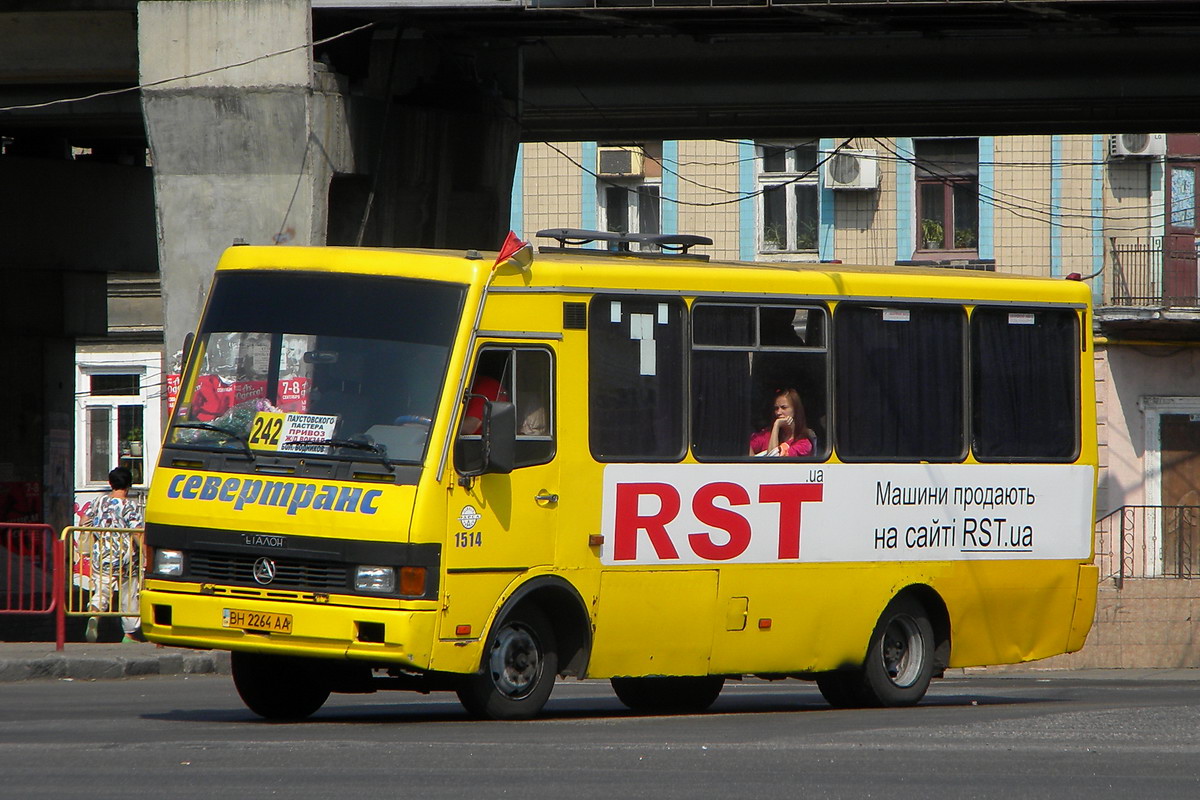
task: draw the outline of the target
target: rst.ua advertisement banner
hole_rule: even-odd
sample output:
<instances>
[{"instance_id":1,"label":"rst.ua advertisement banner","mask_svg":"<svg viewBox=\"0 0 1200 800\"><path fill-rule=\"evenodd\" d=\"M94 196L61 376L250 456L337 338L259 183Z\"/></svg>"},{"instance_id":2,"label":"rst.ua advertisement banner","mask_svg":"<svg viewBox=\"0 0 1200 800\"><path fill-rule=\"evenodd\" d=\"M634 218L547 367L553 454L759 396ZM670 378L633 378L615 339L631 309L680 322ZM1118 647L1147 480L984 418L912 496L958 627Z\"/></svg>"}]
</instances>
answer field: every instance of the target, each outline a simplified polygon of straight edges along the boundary
<instances>
[{"instance_id":1,"label":"rst.ua advertisement banner","mask_svg":"<svg viewBox=\"0 0 1200 800\"><path fill-rule=\"evenodd\" d=\"M602 563L607 565L814 562L925 561L997 559L1088 559L1091 553L1094 473L1088 465L867 465L778 463L774 464L668 465L640 464L606 466L604 475Z\"/></svg>"}]
</instances>

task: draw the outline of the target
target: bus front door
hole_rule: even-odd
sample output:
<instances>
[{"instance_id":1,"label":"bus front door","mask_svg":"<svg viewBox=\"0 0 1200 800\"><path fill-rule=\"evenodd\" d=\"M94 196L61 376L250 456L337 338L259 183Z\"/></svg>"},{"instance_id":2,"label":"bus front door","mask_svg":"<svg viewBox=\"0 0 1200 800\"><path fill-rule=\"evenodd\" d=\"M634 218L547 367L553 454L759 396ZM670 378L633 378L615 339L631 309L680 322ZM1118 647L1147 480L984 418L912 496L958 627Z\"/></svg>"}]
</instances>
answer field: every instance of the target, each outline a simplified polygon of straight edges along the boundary
<instances>
[{"instance_id":1,"label":"bus front door","mask_svg":"<svg viewBox=\"0 0 1200 800\"><path fill-rule=\"evenodd\" d=\"M505 589L524 572L554 562L558 512L559 472L556 450L553 394L554 378L554 351L549 347L484 345L479 352L472 378L472 394L515 404L517 434L514 469L508 474L491 473L464 479L459 472L448 471L447 539L443 555L446 570L440 639L445 640L473 640L485 638L488 619ZM482 414L483 403L470 396L463 410L460 437L471 438L475 414ZM470 452L470 448L456 448L456 452Z\"/></svg>"}]
</instances>

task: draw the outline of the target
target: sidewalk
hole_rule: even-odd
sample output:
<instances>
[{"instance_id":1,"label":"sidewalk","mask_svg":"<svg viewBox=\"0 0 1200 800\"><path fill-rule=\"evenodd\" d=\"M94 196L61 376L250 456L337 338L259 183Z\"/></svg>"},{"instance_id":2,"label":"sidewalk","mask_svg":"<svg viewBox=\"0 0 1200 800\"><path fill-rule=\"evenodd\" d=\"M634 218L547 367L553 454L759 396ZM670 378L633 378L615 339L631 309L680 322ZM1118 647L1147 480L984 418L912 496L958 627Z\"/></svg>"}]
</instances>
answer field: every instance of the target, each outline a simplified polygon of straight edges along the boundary
<instances>
[{"instance_id":1,"label":"sidewalk","mask_svg":"<svg viewBox=\"0 0 1200 800\"><path fill-rule=\"evenodd\" d=\"M204 674L230 674L230 654L226 652L163 647L148 643L92 643L69 642L62 651L56 651L53 643L29 642L0 642L0 683L39 679L80 680L115 679L155 675ZM1027 665L1010 665L1005 667L954 669L946 670L947 679L1001 679L1041 681L1052 680L1200 681L1200 668L1150 669L1050 669Z\"/></svg>"},{"instance_id":2,"label":"sidewalk","mask_svg":"<svg viewBox=\"0 0 1200 800\"><path fill-rule=\"evenodd\" d=\"M147 643L88 643L68 642L62 651L56 651L53 642L0 642L0 683L37 679L82 680L115 679L154 675L229 673L229 652L163 647Z\"/></svg>"},{"instance_id":3,"label":"sidewalk","mask_svg":"<svg viewBox=\"0 0 1200 800\"><path fill-rule=\"evenodd\" d=\"M1118 681L1200 681L1200 668L1094 668L1038 667L1036 661L1028 664L987 667L952 668L946 670L944 678L984 678L996 680L1018 680L1041 681L1055 680Z\"/></svg>"}]
</instances>

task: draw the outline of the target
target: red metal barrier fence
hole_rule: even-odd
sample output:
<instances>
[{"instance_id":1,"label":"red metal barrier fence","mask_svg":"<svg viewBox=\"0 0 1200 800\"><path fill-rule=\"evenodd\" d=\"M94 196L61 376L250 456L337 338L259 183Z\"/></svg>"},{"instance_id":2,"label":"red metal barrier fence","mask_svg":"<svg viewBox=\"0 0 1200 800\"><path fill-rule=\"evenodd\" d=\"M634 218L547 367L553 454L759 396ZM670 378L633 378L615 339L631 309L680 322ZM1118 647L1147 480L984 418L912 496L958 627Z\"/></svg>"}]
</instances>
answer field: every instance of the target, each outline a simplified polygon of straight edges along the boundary
<instances>
[{"instance_id":1,"label":"red metal barrier fence","mask_svg":"<svg viewBox=\"0 0 1200 800\"><path fill-rule=\"evenodd\" d=\"M44 614L57 612L62 606L64 589L62 579L63 549L62 544L51 527L44 524L0 523L0 614ZM62 626L63 622L61 614L56 614L56 626ZM63 641L61 630L56 639Z\"/></svg>"}]
</instances>

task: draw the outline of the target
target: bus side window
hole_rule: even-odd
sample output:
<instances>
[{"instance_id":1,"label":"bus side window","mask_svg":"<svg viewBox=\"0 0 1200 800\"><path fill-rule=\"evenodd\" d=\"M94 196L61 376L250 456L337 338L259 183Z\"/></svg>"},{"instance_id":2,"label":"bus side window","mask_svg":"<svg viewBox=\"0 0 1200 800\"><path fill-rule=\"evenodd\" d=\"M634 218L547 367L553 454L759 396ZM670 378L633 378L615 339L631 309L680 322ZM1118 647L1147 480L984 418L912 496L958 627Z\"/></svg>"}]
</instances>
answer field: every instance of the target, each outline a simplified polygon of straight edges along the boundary
<instances>
[{"instance_id":1,"label":"bus side window","mask_svg":"<svg viewBox=\"0 0 1200 800\"><path fill-rule=\"evenodd\" d=\"M834 394L836 406L836 443L839 456L847 460L960 461L965 455L966 314L961 306L930 304L883 305L842 301L833 315L837 357Z\"/></svg>"},{"instance_id":2,"label":"bus side window","mask_svg":"<svg viewBox=\"0 0 1200 800\"><path fill-rule=\"evenodd\" d=\"M517 425L516 466L526 466L547 462L553 459L555 452L555 426L553 394L553 355L551 351L538 348L521 348L514 351L512 382Z\"/></svg>"},{"instance_id":3,"label":"bus side window","mask_svg":"<svg viewBox=\"0 0 1200 800\"><path fill-rule=\"evenodd\" d=\"M685 306L680 298L645 295L598 295L591 300L588 316L588 423L590 451L598 461L628 460L654 462L678 462L685 454Z\"/></svg>"},{"instance_id":4,"label":"bus side window","mask_svg":"<svg viewBox=\"0 0 1200 800\"><path fill-rule=\"evenodd\" d=\"M983 462L1013 459L1074 460L1080 444L1078 315L1074 309L1017 308L1008 306L999 308L977 307L971 315L973 446L975 457Z\"/></svg>"},{"instance_id":5,"label":"bus side window","mask_svg":"<svg viewBox=\"0 0 1200 800\"><path fill-rule=\"evenodd\" d=\"M747 458L752 435L773 425L773 399L786 389L796 389L806 418L805 424L812 447L797 448L805 458L824 458L829 453L824 421L827 414L828 360L826 336L828 313L824 307L775 304L725 304L698 302L692 308L691 437L693 453L699 460L727 460Z\"/></svg>"},{"instance_id":6,"label":"bus side window","mask_svg":"<svg viewBox=\"0 0 1200 800\"><path fill-rule=\"evenodd\" d=\"M471 391L488 399L512 402L515 407L517 430L515 466L520 467L550 462L555 454L554 379L552 350L536 347L507 347L487 346L480 352L472 378ZM477 437L476 423L483 412L483 399L469 397L459 436Z\"/></svg>"}]
</instances>

